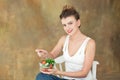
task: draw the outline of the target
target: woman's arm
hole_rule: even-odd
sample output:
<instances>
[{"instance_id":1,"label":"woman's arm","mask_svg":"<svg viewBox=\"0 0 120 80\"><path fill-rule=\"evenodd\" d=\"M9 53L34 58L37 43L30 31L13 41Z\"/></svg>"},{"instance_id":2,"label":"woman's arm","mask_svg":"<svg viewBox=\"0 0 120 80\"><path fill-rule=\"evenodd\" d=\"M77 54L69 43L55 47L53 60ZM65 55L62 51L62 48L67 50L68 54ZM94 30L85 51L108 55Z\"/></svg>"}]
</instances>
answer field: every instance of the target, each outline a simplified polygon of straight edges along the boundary
<instances>
[{"instance_id":1,"label":"woman's arm","mask_svg":"<svg viewBox=\"0 0 120 80\"><path fill-rule=\"evenodd\" d=\"M51 52L47 52L46 50L42 49L37 49L35 50L38 54L39 57L48 58L56 58L59 54L61 51L64 44L64 43L66 36L62 36L59 40L58 42Z\"/></svg>"},{"instance_id":2,"label":"woman's arm","mask_svg":"<svg viewBox=\"0 0 120 80\"><path fill-rule=\"evenodd\" d=\"M60 54L60 53L63 47L65 40L66 36L62 36L59 40L55 47L53 49L50 53L54 59L55 58Z\"/></svg>"},{"instance_id":3,"label":"woman's arm","mask_svg":"<svg viewBox=\"0 0 120 80\"><path fill-rule=\"evenodd\" d=\"M95 50L96 46L95 45L95 41L91 39L89 40L91 41L89 41L85 51L85 60L82 70L75 72L68 72L56 71L56 74L67 76L72 77L86 77L90 70L94 59L95 54Z\"/></svg>"}]
</instances>

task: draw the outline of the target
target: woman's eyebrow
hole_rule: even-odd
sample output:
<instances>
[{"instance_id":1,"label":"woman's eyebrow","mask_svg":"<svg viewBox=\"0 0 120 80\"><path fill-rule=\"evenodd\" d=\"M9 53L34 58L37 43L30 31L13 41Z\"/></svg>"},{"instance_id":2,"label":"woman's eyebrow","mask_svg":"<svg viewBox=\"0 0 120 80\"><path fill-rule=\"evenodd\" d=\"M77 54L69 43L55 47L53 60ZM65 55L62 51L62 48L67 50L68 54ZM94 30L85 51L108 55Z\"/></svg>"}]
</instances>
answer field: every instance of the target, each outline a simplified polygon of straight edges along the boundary
<instances>
[{"instance_id":1,"label":"woman's eyebrow","mask_svg":"<svg viewBox=\"0 0 120 80\"><path fill-rule=\"evenodd\" d=\"M73 22L74 21L69 21L68 24Z\"/></svg>"}]
</instances>

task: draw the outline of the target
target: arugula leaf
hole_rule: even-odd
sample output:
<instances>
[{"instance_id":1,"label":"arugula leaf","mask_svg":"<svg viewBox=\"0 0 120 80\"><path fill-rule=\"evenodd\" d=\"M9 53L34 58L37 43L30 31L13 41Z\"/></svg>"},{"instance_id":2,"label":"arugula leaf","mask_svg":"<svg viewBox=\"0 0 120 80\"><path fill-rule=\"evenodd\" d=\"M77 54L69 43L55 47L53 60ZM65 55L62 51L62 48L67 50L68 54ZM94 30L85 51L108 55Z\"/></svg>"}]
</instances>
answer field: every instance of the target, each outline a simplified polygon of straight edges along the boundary
<instances>
[{"instance_id":1,"label":"arugula leaf","mask_svg":"<svg viewBox=\"0 0 120 80\"><path fill-rule=\"evenodd\" d=\"M48 63L54 65L55 63L54 59L48 58L47 60L46 58L46 63Z\"/></svg>"}]
</instances>

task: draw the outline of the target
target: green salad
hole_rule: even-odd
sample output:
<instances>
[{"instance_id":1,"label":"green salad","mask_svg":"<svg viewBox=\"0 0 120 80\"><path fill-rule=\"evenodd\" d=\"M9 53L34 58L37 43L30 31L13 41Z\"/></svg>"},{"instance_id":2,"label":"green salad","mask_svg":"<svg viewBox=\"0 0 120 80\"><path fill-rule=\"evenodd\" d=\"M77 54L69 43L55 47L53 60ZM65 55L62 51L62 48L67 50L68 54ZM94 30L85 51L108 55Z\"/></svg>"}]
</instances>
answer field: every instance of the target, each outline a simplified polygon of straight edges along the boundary
<instances>
[{"instance_id":1,"label":"green salad","mask_svg":"<svg viewBox=\"0 0 120 80\"><path fill-rule=\"evenodd\" d=\"M54 59L49 58L45 60L42 60L41 63L42 64L41 67L43 68L47 68L52 69L55 63Z\"/></svg>"}]
</instances>

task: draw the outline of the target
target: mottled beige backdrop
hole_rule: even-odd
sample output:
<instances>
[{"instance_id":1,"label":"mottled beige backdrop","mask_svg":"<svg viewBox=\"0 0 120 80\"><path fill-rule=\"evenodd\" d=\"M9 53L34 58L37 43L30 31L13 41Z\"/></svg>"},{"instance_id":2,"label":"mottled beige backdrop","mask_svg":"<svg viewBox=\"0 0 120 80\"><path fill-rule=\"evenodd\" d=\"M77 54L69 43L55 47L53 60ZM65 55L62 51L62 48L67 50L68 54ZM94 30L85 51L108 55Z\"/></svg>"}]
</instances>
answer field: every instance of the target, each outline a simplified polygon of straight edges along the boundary
<instances>
[{"instance_id":1,"label":"mottled beige backdrop","mask_svg":"<svg viewBox=\"0 0 120 80\"><path fill-rule=\"evenodd\" d=\"M42 48L47 50L50 51L54 46L57 42L61 35L65 34L62 26L59 19L59 15L62 9L63 5L67 4L71 4L77 8L81 15L81 25L82 23L81 31L92 38L96 40L97 46L95 60L98 60L100 63L99 67L98 65L97 76L98 80L120 80L120 27L120 0L0 0L0 80L35 80L35 75L39 72L39 68L38 64L39 60L40 60L35 52L36 47L37 48Z\"/></svg>"}]
</instances>

